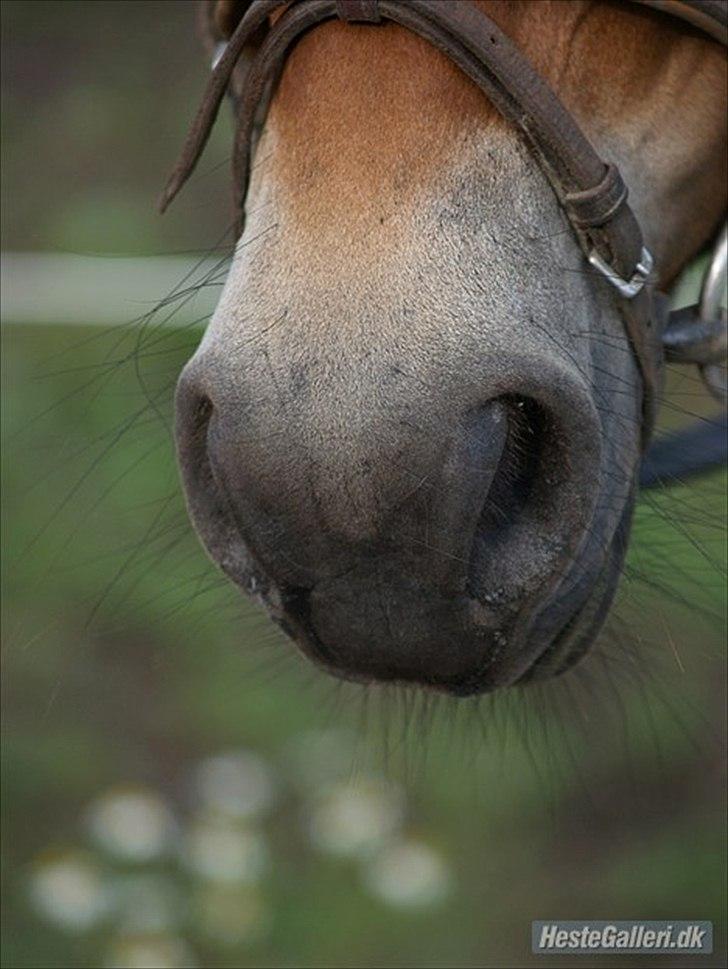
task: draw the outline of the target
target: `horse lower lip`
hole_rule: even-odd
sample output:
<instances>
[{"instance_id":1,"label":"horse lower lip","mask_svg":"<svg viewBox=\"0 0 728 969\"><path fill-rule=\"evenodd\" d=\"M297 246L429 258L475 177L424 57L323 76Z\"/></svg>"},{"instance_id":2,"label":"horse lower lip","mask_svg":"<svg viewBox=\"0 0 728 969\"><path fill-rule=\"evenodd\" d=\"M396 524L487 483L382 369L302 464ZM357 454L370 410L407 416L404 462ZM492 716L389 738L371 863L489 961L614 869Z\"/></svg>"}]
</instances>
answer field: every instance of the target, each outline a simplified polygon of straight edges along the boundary
<instances>
[{"instance_id":1,"label":"horse lower lip","mask_svg":"<svg viewBox=\"0 0 728 969\"><path fill-rule=\"evenodd\" d=\"M347 663L346 657L339 649L331 647L318 633L311 616L311 588L279 586L275 583L267 591L272 592L277 606L271 611L277 623L311 661L335 677L360 683L397 682L459 698L465 698L560 675L578 662L587 651L592 639L588 616L585 631L582 617L593 598L600 599L601 582L591 589L592 594L577 612L567 620L555 637L542 648L534 648L531 656L519 663L518 656L529 647L512 642L497 656L482 643L480 651L471 654L470 662L460 675L452 676L427 675L399 676L394 671L383 668L359 669ZM244 591L250 593L249 583L231 576ZM268 582L261 582L260 589L268 588ZM467 631L463 628L462 636L467 638ZM493 639L499 634L496 629Z\"/></svg>"},{"instance_id":2,"label":"horse lower lip","mask_svg":"<svg viewBox=\"0 0 728 969\"><path fill-rule=\"evenodd\" d=\"M279 594L284 611L278 622L309 659L336 677L359 682L398 682L459 697L465 697L510 685L515 679L507 637L494 625L487 629L487 610L466 597L439 599L432 589L417 602L411 601L412 608L440 610L439 621L431 624L429 639L426 623L419 631L422 635L407 642L401 632L414 624L403 619L392 629L372 629L361 624L361 618L337 610L337 599L350 594L353 602L367 597L357 582L345 589L334 580L323 593L318 589L287 588ZM412 595L413 590L405 588L399 595L400 603ZM473 625L474 616L482 620L479 628Z\"/></svg>"}]
</instances>

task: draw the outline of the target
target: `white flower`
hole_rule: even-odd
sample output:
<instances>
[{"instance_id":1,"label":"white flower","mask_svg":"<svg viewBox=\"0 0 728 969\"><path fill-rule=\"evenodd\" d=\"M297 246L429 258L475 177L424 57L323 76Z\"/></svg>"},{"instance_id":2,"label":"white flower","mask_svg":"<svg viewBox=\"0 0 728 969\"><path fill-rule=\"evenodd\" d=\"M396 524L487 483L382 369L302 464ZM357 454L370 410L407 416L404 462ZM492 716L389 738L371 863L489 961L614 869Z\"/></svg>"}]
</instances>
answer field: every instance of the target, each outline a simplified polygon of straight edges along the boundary
<instances>
[{"instance_id":1,"label":"white flower","mask_svg":"<svg viewBox=\"0 0 728 969\"><path fill-rule=\"evenodd\" d=\"M364 872L365 884L373 894L389 905L410 908L430 907L444 900L451 891L452 883L452 873L444 858L429 845L412 840L397 843L385 848L369 862Z\"/></svg>"},{"instance_id":2,"label":"white flower","mask_svg":"<svg viewBox=\"0 0 728 969\"><path fill-rule=\"evenodd\" d=\"M29 891L31 902L38 913L47 920L69 931L85 932L95 925L109 913L111 899L108 886L100 870L91 857L80 851L70 850L43 855L34 863L29 882Z\"/></svg>"},{"instance_id":3,"label":"white flower","mask_svg":"<svg viewBox=\"0 0 728 969\"><path fill-rule=\"evenodd\" d=\"M183 861L190 870L199 877L212 881L235 882L246 884L255 883L261 876L268 864L268 851L263 835L259 832L245 828L229 820L213 817L196 821L186 833L183 848Z\"/></svg>"},{"instance_id":4,"label":"white flower","mask_svg":"<svg viewBox=\"0 0 728 969\"><path fill-rule=\"evenodd\" d=\"M271 770L261 757L249 751L235 751L206 759L196 768L194 780L196 792L204 808L237 818L250 818L259 816L269 810L275 799L275 785Z\"/></svg>"},{"instance_id":5,"label":"white flower","mask_svg":"<svg viewBox=\"0 0 728 969\"><path fill-rule=\"evenodd\" d=\"M370 778L348 783L339 783L332 786L318 798L311 810L308 824L310 836L315 846L329 853L344 856L359 856L368 854L382 846L400 828L404 815L404 798L400 787L380 779Z\"/></svg>"},{"instance_id":6,"label":"white flower","mask_svg":"<svg viewBox=\"0 0 728 969\"><path fill-rule=\"evenodd\" d=\"M90 833L100 847L124 860L140 863L150 861L169 849L175 833L175 824L171 811L160 797L152 791L135 787L119 787L109 791L93 803L88 811L87 820Z\"/></svg>"}]
</instances>

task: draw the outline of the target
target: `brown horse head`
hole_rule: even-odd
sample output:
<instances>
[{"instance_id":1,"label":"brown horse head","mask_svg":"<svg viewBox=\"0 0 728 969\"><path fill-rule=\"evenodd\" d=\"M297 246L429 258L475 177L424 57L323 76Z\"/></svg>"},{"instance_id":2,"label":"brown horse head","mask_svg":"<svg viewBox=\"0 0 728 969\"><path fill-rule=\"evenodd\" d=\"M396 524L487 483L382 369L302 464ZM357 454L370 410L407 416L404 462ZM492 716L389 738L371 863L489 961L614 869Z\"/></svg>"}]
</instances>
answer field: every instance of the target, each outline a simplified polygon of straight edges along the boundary
<instances>
[{"instance_id":1,"label":"brown horse head","mask_svg":"<svg viewBox=\"0 0 728 969\"><path fill-rule=\"evenodd\" d=\"M590 646L612 600L626 547L640 456L641 380L610 285L590 270L543 171L517 132L468 78L432 45L395 23L374 27L328 22L302 37L286 62L255 152L246 223L219 305L200 346L180 379L177 401L179 454L191 516L212 558L243 588L257 596L305 653L337 675L352 679L412 682L463 695L565 670ZM664 285L704 245L725 205L724 53L716 43L661 13L615 3L483 1L480 5L518 45L567 106L602 156L618 164Z\"/></svg>"}]
</instances>

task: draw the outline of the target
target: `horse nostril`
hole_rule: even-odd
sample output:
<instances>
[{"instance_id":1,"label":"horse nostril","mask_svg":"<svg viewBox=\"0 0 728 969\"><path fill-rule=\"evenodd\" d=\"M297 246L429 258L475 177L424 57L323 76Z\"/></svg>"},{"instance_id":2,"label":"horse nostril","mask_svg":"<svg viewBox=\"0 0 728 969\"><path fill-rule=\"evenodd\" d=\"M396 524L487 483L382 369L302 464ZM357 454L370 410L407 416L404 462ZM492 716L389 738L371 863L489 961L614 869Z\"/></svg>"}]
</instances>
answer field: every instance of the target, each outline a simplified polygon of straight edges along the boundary
<instances>
[{"instance_id":1,"label":"horse nostril","mask_svg":"<svg viewBox=\"0 0 728 969\"><path fill-rule=\"evenodd\" d=\"M198 492L206 487L212 479L212 471L208 449L208 436L214 409L211 399L205 394L199 392L183 373L178 384L176 396L176 434L178 457L185 484L189 492L191 488Z\"/></svg>"},{"instance_id":2,"label":"horse nostril","mask_svg":"<svg viewBox=\"0 0 728 969\"><path fill-rule=\"evenodd\" d=\"M212 414L213 408L212 402L208 397L203 395L197 400L194 412L192 418L196 429L201 430L206 434L208 424Z\"/></svg>"},{"instance_id":3,"label":"horse nostril","mask_svg":"<svg viewBox=\"0 0 728 969\"><path fill-rule=\"evenodd\" d=\"M183 482L188 512L210 556L232 579L245 587L249 587L249 566L229 499L215 471L209 448L210 428L215 416L215 408L211 399L200 387L196 372L189 364L178 380L175 401L175 433L178 462Z\"/></svg>"},{"instance_id":4,"label":"horse nostril","mask_svg":"<svg viewBox=\"0 0 728 969\"><path fill-rule=\"evenodd\" d=\"M205 442L210 421L214 410L212 400L203 387L197 368L193 366L194 358L182 372L178 380L175 395L175 431L179 449L198 447Z\"/></svg>"},{"instance_id":5,"label":"horse nostril","mask_svg":"<svg viewBox=\"0 0 728 969\"><path fill-rule=\"evenodd\" d=\"M547 436L547 422L544 412L533 399L516 396L507 396L500 399L508 414L507 436L500 460L484 502L478 525L478 531L484 540L494 540L499 533L503 532L514 524L526 505L536 483Z\"/></svg>"},{"instance_id":6,"label":"horse nostril","mask_svg":"<svg viewBox=\"0 0 728 969\"><path fill-rule=\"evenodd\" d=\"M499 398L507 413L507 437L500 462L481 507L471 554L468 587L471 594L498 608L521 608L530 596L556 582L571 562L586 533L593 509L594 482L599 473L598 442L591 441L590 426L585 414L583 428L565 406L553 410L534 398L510 395Z\"/></svg>"},{"instance_id":7,"label":"horse nostril","mask_svg":"<svg viewBox=\"0 0 728 969\"><path fill-rule=\"evenodd\" d=\"M212 403L208 396L204 395L196 395L189 401L187 409L185 435L187 446L193 447L200 457L205 453L204 464L209 465L209 455L207 455L207 441L210 424L214 411Z\"/></svg>"}]
</instances>

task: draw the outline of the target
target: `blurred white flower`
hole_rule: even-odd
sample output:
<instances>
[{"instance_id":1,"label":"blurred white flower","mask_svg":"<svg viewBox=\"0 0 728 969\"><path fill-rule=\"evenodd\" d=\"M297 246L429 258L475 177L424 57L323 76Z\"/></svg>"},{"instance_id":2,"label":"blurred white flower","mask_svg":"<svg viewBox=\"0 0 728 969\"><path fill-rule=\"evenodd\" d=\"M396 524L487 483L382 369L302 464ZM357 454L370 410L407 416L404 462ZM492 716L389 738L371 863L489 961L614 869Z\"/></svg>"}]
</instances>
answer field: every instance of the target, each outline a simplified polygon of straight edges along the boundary
<instances>
[{"instance_id":1,"label":"blurred white flower","mask_svg":"<svg viewBox=\"0 0 728 969\"><path fill-rule=\"evenodd\" d=\"M175 823L172 813L160 796L153 791L138 787L119 787L110 790L90 805L87 817L88 828L93 838L100 847L122 859L133 862L143 863L162 855L170 846L175 834Z\"/></svg>"},{"instance_id":2,"label":"blurred white flower","mask_svg":"<svg viewBox=\"0 0 728 969\"><path fill-rule=\"evenodd\" d=\"M193 906L195 921L202 932L210 938L227 945L234 945L244 943L251 944L257 942L268 933L271 923L271 913L264 900L255 888L243 886L208 883L200 888L195 898Z\"/></svg>"},{"instance_id":3,"label":"blurred white flower","mask_svg":"<svg viewBox=\"0 0 728 969\"><path fill-rule=\"evenodd\" d=\"M197 964L194 955L184 939L172 936L148 934L144 935L122 936L113 942L103 962L105 969L193 969Z\"/></svg>"},{"instance_id":4,"label":"blurred white flower","mask_svg":"<svg viewBox=\"0 0 728 969\"><path fill-rule=\"evenodd\" d=\"M155 874L134 875L118 877L113 884L114 906L117 913L117 923L120 931L126 934L139 934L162 933L177 927L183 918L185 906L179 889L171 879Z\"/></svg>"},{"instance_id":5,"label":"blurred white flower","mask_svg":"<svg viewBox=\"0 0 728 969\"><path fill-rule=\"evenodd\" d=\"M443 901L450 894L453 879L451 870L443 856L430 846L420 842L410 840L397 843L384 848L379 854L368 862L364 872L365 884L374 895L389 905L407 908L423 908L433 906Z\"/></svg>"},{"instance_id":6,"label":"blurred white flower","mask_svg":"<svg viewBox=\"0 0 728 969\"><path fill-rule=\"evenodd\" d=\"M262 833L244 827L228 819L213 816L196 820L185 834L183 849L183 861L190 870L199 877L212 881L235 882L249 884L257 881L266 869L268 861L267 846Z\"/></svg>"},{"instance_id":7,"label":"blurred white flower","mask_svg":"<svg viewBox=\"0 0 728 969\"><path fill-rule=\"evenodd\" d=\"M403 820L405 807L403 793L398 786L376 778L368 778L349 783L339 783L332 786L312 804L308 820L308 827L311 839L314 845L324 851L341 856L360 856L369 854L387 842L400 827Z\"/></svg>"},{"instance_id":8,"label":"blurred white flower","mask_svg":"<svg viewBox=\"0 0 728 969\"><path fill-rule=\"evenodd\" d=\"M353 734L340 728L326 728L309 730L297 735L290 740L284 749L284 757L293 780L301 788L306 791L319 791L323 785L327 785L346 777L351 773L355 749L355 738Z\"/></svg>"},{"instance_id":9,"label":"blurred white flower","mask_svg":"<svg viewBox=\"0 0 728 969\"><path fill-rule=\"evenodd\" d=\"M197 768L194 775L195 791L204 808L237 818L250 818L258 816L269 810L275 800L276 788L271 770L263 758L252 752L240 750L223 754L206 759Z\"/></svg>"},{"instance_id":10,"label":"blurred white flower","mask_svg":"<svg viewBox=\"0 0 728 969\"><path fill-rule=\"evenodd\" d=\"M90 929L106 916L110 908L111 899L107 884L99 868L86 853L75 849L59 852L47 852L34 862L29 880L29 891L31 902L38 913L47 920L71 932L83 932Z\"/></svg>"}]
</instances>

